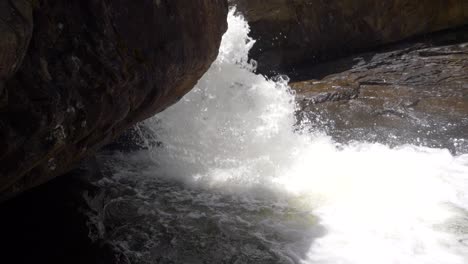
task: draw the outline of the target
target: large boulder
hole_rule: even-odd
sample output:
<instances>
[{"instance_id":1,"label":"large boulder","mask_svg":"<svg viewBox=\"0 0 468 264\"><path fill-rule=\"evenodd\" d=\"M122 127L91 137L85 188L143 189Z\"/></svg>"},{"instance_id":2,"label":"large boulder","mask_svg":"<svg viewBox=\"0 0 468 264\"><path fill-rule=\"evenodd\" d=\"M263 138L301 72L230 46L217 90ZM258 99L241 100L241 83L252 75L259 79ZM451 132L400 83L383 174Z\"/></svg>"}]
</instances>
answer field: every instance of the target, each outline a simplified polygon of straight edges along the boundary
<instances>
[{"instance_id":1,"label":"large boulder","mask_svg":"<svg viewBox=\"0 0 468 264\"><path fill-rule=\"evenodd\" d=\"M384 0L380 1L370 0L328 0L231 0L231 5L237 5L238 10L244 14L251 27L251 36L258 40L250 55L259 62L259 71L263 73L269 73L277 71L291 71L291 67L305 63L314 63L365 50L380 45L397 41L416 35L458 26L468 23L468 1L464 0Z\"/></svg>"},{"instance_id":2,"label":"large boulder","mask_svg":"<svg viewBox=\"0 0 468 264\"><path fill-rule=\"evenodd\" d=\"M137 122L149 117L171 105L192 88L216 58L221 38L227 27L226 19L228 6L226 0L111 0L73 0L69 1L45 0L34 1L20 0L0 0L0 200L42 183L71 169L78 161L87 156Z\"/></svg>"}]
</instances>

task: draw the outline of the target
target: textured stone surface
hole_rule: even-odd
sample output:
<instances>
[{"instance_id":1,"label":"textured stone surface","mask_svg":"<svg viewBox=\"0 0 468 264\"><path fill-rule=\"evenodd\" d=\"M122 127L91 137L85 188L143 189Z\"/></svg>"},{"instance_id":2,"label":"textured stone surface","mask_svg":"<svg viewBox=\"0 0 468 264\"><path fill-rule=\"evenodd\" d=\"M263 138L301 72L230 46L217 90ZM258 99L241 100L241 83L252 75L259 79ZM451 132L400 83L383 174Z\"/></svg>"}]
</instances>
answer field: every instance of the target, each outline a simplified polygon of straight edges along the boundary
<instances>
[{"instance_id":1,"label":"textured stone surface","mask_svg":"<svg viewBox=\"0 0 468 264\"><path fill-rule=\"evenodd\" d=\"M324 129L340 141L365 140L393 144L408 143L447 148L458 153L468 152L468 26L463 29L434 37L428 41L393 47L385 51L363 54L302 70L302 78L307 80L306 74L318 76L318 78L292 83L291 86L298 92L297 96L301 109L299 116L312 120L313 127ZM331 73L333 68L337 69L335 73ZM328 75L323 69L329 69ZM350 69L342 69L347 65Z\"/></svg>"},{"instance_id":2,"label":"textured stone surface","mask_svg":"<svg viewBox=\"0 0 468 264\"><path fill-rule=\"evenodd\" d=\"M1 0L0 5L0 82L2 82L13 74L21 64L23 58L26 52L32 33L32 7L28 0ZM0 99L2 96L2 90L0 86Z\"/></svg>"},{"instance_id":3,"label":"textured stone surface","mask_svg":"<svg viewBox=\"0 0 468 264\"><path fill-rule=\"evenodd\" d=\"M88 155L132 125L168 107L191 89L216 57L222 35L226 29L227 2L223 0L197 0L193 1L177 0L122 0L108 1L102 0L42 1L0 0L0 79L0 123L0 198L12 195L39 184L67 171L79 160Z\"/></svg>"},{"instance_id":4,"label":"textured stone surface","mask_svg":"<svg viewBox=\"0 0 468 264\"><path fill-rule=\"evenodd\" d=\"M253 58L259 60L259 70L264 73L280 69L289 71L290 67L302 63L311 63L339 57L380 45L401 40L408 37L462 25L468 23L468 1L464 0L385 0L381 1L369 0L253 0L230 0L231 4L236 4L239 10L245 15L251 26L251 36L258 40L251 54Z\"/></svg>"}]
</instances>

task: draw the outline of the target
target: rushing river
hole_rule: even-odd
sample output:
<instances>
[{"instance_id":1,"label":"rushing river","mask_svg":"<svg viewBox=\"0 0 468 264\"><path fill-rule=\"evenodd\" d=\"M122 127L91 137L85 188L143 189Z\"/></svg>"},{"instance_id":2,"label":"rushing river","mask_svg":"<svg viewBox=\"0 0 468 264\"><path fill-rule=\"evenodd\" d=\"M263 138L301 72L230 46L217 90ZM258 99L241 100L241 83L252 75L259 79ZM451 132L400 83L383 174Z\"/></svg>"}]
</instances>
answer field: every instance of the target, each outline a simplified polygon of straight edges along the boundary
<instances>
[{"instance_id":1,"label":"rushing river","mask_svg":"<svg viewBox=\"0 0 468 264\"><path fill-rule=\"evenodd\" d=\"M158 143L149 150L131 154L114 154L102 157L111 176L99 184L111 190L102 221L111 232L106 237L117 244L133 263L300 263L345 264L468 264L468 154L453 156L448 150L409 145L393 147L375 143L358 142L339 144L320 131L312 133L306 124L297 124L295 117L296 107L294 97L287 84L287 78L280 77L270 80L254 73L255 65L248 61L248 52L254 43L248 36L248 24L231 10L228 18L229 28L223 39L218 58L194 89L178 103L143 124L156 135Z\"/></svg>"}]
</instances>

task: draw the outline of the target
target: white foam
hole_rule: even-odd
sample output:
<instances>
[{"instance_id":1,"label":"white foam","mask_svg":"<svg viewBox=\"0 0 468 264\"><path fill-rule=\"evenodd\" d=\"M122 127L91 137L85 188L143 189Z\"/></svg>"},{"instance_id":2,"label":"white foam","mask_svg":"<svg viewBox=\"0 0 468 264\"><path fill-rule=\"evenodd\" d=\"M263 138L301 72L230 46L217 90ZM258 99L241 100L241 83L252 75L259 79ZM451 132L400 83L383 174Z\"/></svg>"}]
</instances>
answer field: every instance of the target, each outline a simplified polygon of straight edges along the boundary
<instances>
[{"instance_id":1,"label":"white foam","mask_svg":"<svg viewBox=\"0 0 468 264\"><path fill-rule=\"evenodd\" d=\"M448 220L465 218L468 201L468 155L454 157L447 150L408 146L393 148L379 144L359 143L343 146L334 142L326 135L294 132L296 105L286 79L271 80L254 73L255 63L248 63L248 51L255 42L247 36L249 32L248 24L231 10L228 20L229 28L222 41L219 57L195 88L177 104L145 123L155 131L164 147L154 149L153 156L162 174L209 186L240 189L253 185L267 186L303 197L310 202L312 212L321 218L321 224L327 228L327 234L313 243L303 263L353 263L456 264L467 263L468 250L465 241L468 231L450 224Z\"/></svg>"}]
</instances>

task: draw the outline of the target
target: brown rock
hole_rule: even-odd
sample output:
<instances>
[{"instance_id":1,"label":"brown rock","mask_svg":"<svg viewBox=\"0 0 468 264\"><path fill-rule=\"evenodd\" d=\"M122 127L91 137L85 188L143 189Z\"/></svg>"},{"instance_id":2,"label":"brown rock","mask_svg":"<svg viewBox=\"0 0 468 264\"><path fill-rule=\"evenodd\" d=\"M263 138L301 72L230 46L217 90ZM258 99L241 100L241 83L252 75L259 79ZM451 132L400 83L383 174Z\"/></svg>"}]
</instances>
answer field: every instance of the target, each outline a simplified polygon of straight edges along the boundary
<instances>
[{"instance_id":1,"label":"brown rock","mask_svg":"<svg viewBox=\"0 0 468 264\"><path fill-rule=\"evenodd\" d=\"M457 32L432 38L443 37L442 43L427 41L402 46L394 46L385 51L363 54L317 66L301 71L314 75L316 69L319 77L314 80L296 82L290 85L297 91L297 98L301 108L299 115L303 120L311 120L315 129L324 129L340 141L363 140L394 144L409 143L448 148L455 152L468 152L468 27ZM324 68L333 68L333 66L351 65L347 70L341 69L322 78ZM459 43L448 44L444 41L450 39Z\"/></svg>"},{"instance_id":2,"label":"brown rock","mask_svg":"<svg viewBox=\"0 0 468 264\"><path fill-rule=\"evenodd\" d=\"M380 1L370 0L327 0L231 0L231 5L238 5L238 10L245 15L251 26L251 36L258 41L250 55L259 62L259 71L265 73L273 71L290 71L292 67L302 63L313 63L348 55L357 51L364 51L376 46L401 40L412 36L436 31L463 25L468 23L468 0L389 0Z\"/></svg>"},{"instance_id":3,"label":"brown rock","mask_svg":"<svg viewBox=\"0 0 468 264\"><path fill-rule=\"evenodd\" d=\"M115 137L135 123L149 117L174 103L194 86L216 57L222 35L226 29L227 2L223 0L162 0L116 1L88 0L58 1L48 0L34 1L0 0L0 74L6 81L0 85L0 199L7 197L42 183L69 170L75 163ZM31 24L29 13L32 8L34 28L28 48L20 68L23 46L27 46ZM15 75L8 79L15 70Z\"/></svg>"},{"instance_id":4,"label":"brown rock","mask_svg":"<svg viewBox=\"0 0 468 264\"><path fill-rule=\"evenodd\" d=\"M32 8L28 0L13 0L9 1L3 0L0 3L0 62L0 82L1 82L10 77L17 69L20 65L25 54L32 34ZM2 90L0 87L0 99L2 96Z\"/></svg>"}]
</instances>

